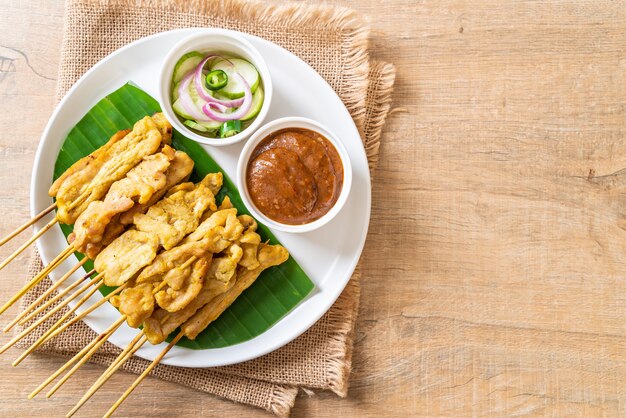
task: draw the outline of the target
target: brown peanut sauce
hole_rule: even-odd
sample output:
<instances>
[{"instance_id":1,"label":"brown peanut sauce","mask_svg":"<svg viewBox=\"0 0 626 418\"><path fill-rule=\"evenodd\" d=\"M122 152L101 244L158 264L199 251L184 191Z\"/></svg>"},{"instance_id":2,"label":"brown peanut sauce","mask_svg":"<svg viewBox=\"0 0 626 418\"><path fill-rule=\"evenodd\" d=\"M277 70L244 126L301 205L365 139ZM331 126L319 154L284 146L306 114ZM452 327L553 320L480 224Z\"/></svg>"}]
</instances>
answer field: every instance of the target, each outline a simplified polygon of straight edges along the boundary
<instances>
[{"instance_id":1,"label":"brown peanut sauce","mask_svg":"<svg viewBox=\"0 0 626 418\"><path fill-rule=\"evenodd\" d=\"M262 140L253 151L246 170L246 179L248 191L252 201L259 211L271 219L284 224L298 225L309 223L320 218L330 210L337 201L343 186L343 167L340 156L332 143L320 134L311 130L298 128L287 128L273 133Z\"/></svg>"}]
</instances>

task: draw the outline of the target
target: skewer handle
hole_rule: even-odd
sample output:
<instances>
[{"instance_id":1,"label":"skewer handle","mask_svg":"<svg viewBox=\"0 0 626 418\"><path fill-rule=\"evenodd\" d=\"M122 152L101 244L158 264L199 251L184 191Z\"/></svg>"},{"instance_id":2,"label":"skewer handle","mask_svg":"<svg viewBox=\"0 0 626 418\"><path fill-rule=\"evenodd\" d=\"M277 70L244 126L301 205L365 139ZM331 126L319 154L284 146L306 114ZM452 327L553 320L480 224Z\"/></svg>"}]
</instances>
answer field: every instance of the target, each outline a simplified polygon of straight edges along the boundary
<instances>
[{"instance_id":1,"label":"skewer handle","mask_svg":"<svg viewBox=\"0 0 626 418\"><path fill-rule=\"evenodd\" d=\"M0 315L1 315L26 293L30 290L53 270L73 253L73 247L70 246L60 254L45 268L27 284L22 289L0 308ZM10 256L3 264L1 268L5 266L7 261L11 261L14 257ZM53 223L46 226L52 227ZM37 238L37 235L32 238ZM13 254L20 254L18 252ZM45 228L41 230L44 231Z\"/></svg>"},{"instance_id":2,"label":"skewer handle","mask_svg":"<svg viewBox=\"0 0 626 418\"><path fill-rule=\"evenodd\" d=\"M19 321L19 325L24 325L33 319L52 305L58 302L62 298L77 287L84 283L82 282L88 278L95 273L95 269L92 269L90 272L86 273L83 277L67 287L67 288L39 307L35 310L30 313ZM52 310L57 309L56 305ZM74 294L70 297L76 297Z\"/></svg>"},{"instance_id":3,"label":"skewer handle","mask_svg":"<svg viewBox=\"0 0 626 418\"><path fill-rule=\"evenodd\" d=\"M3 332L7 332L14 326L18 323L21 323L22 319L28 315L36 306L44 302L45 299L47 298L73 274L82 266L89 260L85 257L71 269L62 277L57 281L45 292L36 299L32 304L27 307L8 324L3 330Z\"/></svg>"},{"instance_id":4,"label":"skewer handle","mask_svg":"<svg viewBox=\"0 0 626 418\"><path fill-rule=\"evenodd\" d=\"M56 328L71 316L85 300L89 298L97 291L99 286L94 285L101 280L102 276L97 276L78 290L75 294L57 306L37 321L47 320L46 319L68 304L72 299L81 294L92 284L95 286L82 298L77 303L74 307L66 313L32 345L11 364L15 367L36 349L46 341L48 340L50 335L54 332Z\"/></svg>"},{"instance_id":5,"label":"skewer handle","mask_svg":"<svg viewBox=\"0 0 626 418\"><path fill-rule=\"evenodd\" d=\"M124 315L111 325L104 333L97 336L86 348L89 347L88 351L68 373L61 379L55 385L46 395L46 398L50 398L82 365L90 359L93 355L123 323L125 319Z\"/></svg>"},{"instance_id":6,"label":"skewer handle","mask_svg":"<svg viewBox=\"0 0 626 418\"><path fill-rule=\"evenodd\" d=\"M135 353L147 340L143 333L139 333L120 355L116 359L103 374L86 393L65 417L69 418L75 414L93 395L100 387L104 385L113 374L121 367L123 363Z\"/></svg>"},{"instance_id":7,"label":"skewer handle","mask_svg":"<svg viewBox=\"0 0 626 418\"><path fill-rule=\"evenodd\" d=\"M64 371L81 358L90 350L96 345L99 339L103 334L101 334L86 346L73 357L69 360L41 384L32 392L28 396L29 400L33 398L55 379Z\"/></svg>"},{"instance_id":8,"label":"skewer handle","mask_svg":"<svg viewBox=\"0 0 626 418\"><path fill-rule=\"evenodd\" d=\"M34 235L26 242L20 246L17 250L1 263L0 264L0 271L5 267L13 260L18 256L27 248L46 232L59 221L55 218L47 224L39 231Z\"/></svg>"},{"instance_id":9,"label":"skewer handle","mask_svg":"<svg viewBox=\"0 0 626 418\"><path fill-rule=\"evenodd\" d=\"M112 297L116 295L122 291L127 285L127 282L104 297L84 311L67 322L60 327L55 329L43 342L44 343L49 340L55 337L66 329L70 326L76 323L81 320L106 302ZM79 305L74 308L76 309Z\"/></svg>"},{"instance_id":10,"label":"skewer handle","mask_svg":"<svg viewBox=\"0 0 626 418\"><path fill-rule=\"evenodd\" d=\"M184 332L180 332L168 345L138 377L128 389L124 393L112 406L107 412L104 416L106 418L110 417L114 412L134 390L142 381L154 368L180 339L184 336Z\"/></svg>"},{"instance_id":11,"label":"skewer handle","mask_svg":"<svg viewBox=\"0 0 626 418\"><path fill-rule=\"evenodd\" d=\"M18 235L30 226L38 221L53 210L56 206L56 202L45 209L27 222L18 228L0 241L0 247L6 243Z\"/></svg>"}]
</instances>

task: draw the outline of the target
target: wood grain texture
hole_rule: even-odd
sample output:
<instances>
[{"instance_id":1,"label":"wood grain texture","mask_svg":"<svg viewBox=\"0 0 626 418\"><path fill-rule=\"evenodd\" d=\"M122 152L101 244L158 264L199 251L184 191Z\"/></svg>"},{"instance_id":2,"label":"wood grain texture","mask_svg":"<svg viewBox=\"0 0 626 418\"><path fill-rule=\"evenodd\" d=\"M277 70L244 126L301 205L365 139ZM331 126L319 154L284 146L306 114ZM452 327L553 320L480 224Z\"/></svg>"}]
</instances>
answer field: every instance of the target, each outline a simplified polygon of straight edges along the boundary
<instances>
[{"instance_id":1,"label":"wood grain texture","mask_svg":"<svg viewBox=\"0 0 626 418\"><path fill-rule=\"evenodd\" d=\"M401 109L388 118L374 187L372 220L365 252L363 291L349 398L341 400L326 392L298 398L293 417L510 416L618 417L626 415L626 110L626 1L581 0L561 1L402 0L349 2L336 0L371 17L373 57L396 63L398 70L394 106ZM63 20L62 2L1 1L0 71L0 184L5 186L0 194L0 236L27 220L29 182L37 141L51 113ZM76 402L76 394L96 379L102 369L88 365L50 401L25 401L26 394L61 364L61 360L38 356L13 369L8 363L18 352L12 351L0 360L0 416L32 416L45 409L46 415L61 416ZM268 416L261 412L154 379L147 379L119 411L119 416ZM96 396L82 416L101 415L135 376L119 374ZM2 273L2 299L15 292L24 281L26 254ZM14 242L0 249L1 258L17 246Z\"/></svg>"}]
</instances>

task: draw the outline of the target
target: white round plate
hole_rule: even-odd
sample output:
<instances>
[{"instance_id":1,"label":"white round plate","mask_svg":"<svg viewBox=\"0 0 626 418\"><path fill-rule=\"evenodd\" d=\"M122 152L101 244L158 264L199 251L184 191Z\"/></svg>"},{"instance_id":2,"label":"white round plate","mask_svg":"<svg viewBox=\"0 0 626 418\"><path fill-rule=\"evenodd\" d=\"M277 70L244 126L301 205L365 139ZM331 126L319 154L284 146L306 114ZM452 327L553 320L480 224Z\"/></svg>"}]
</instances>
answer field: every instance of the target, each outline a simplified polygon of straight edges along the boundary
<instances>
[{"instance_id":1,"label":"white round plate","mask_svg":"<svg viewBox=\"0 0 626 418\"><path fill-rule=\"evenodd\" d=\"M365 151L354 123L343 103L321 76L303 61L283 48L260 38L242 34L258 49L268 63L275 89L272 105L265 122L288 116L301 116L316 120L327 126L343 141L352 163L353 181L350 197L339 215L321 229L306 234L291 234L273 231L315 284L315 288L309 296L269 330L253 339L236 345L217 349L195 350L175 346L161 362L165 364L187 367L209 367L233 364L252 359L282 347L310 328L334 303L351 277L363 248L369 223L371 200L369 171ZM31 215L37 214L52 203L47 191L52 181L54 164L62 143L71 128L103 97L130 81L155 98L161 64L169 49L176 43L199 29L183 29L158 34L136 41L116 51L92 67L69 91L55 110L45 129L37 151L31 183ZM235 181L238 156L245 142L230 146L205 148L231 178ZM47 264L66 247L67 243L59 227L55 227L41 238L37 244L44 263ZM107 302L85 318L86 324L98 333L103 332L120 314ZM124 348L138 332L124 324L110 339L113 344ZM167 346L145 344L136 354L151 361ZM78 261L72 256L50 275L56 281ZM97 293L77 311L82 311L100 299ZM84 274L79 270L71 279L76 280ZM50 214L39 226L51 219Z\"/></svg>"}]
</instances>

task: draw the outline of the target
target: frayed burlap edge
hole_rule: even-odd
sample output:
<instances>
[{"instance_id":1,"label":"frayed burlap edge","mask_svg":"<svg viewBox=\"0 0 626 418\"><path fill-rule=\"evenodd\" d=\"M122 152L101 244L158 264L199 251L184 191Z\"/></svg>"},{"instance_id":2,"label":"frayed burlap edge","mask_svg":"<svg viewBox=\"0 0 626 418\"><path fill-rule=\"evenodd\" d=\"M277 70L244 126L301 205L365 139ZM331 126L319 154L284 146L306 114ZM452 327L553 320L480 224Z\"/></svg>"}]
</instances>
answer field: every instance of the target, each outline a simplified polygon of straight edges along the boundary
<instances>
[{"instance_id":1,"label":"frayed burlap edge","mask_svg":"<svg viewBox=\"0 0 626 418\"><path fill-rule=\"evenodd\" d=\"M353 340L354 327L356 323L356 319L360 298L360 284L359 282L361 274L359 265L353 276L339 298L340 302L333 305L342 309L331 309L328 316L329 322L329 326L332 330L328 336L327 346L324 351L329 354L325 361L326 365L325 369L328 388L336 394L343 398L347 396L349 384L349 376L352 362Z\"/></svg>"},{"instance_id":2,"label":"frayed burlap edge","mask_svg":"<svg viewBox=\"0 0 626 418\"><path fill-rule=\"evenodd\" d=\"M295 400L299 390L297 387L289 387L276 385L272 394L270 403L268 410L274 414L282 418L285 418L289 417L291 410L295 404Z\"/></svg>"},{"instance_id":3,"label":"frayed burlap edge","mask_svg":"<svg viewBox=\"0 0 626 418\"><path fill-rule=\"evenodd\" d=\"M365 126L363 134L364 144L371 174L373 177L375 166L376 168L379 158L379 152L383 128L390 110L392 102L393 87L395 82L396 72L395 65L381 61L372 61L371 65L372 69L371 74L379 74L379 77L371 77L368 89L368 96L376 94L376 100L366 100L367 106L365 113L367 116L367 123Z\"/></svg>"}]
</instances>

